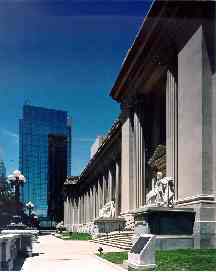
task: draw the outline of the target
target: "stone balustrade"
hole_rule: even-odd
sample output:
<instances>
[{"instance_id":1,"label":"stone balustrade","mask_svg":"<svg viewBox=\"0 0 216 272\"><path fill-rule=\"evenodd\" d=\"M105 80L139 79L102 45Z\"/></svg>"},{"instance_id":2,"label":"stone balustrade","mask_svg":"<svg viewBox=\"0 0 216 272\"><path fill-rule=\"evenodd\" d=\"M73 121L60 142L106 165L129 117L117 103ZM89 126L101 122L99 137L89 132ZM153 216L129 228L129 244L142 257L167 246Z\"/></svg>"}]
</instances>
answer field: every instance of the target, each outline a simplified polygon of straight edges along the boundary
<instances>
[{"instance_id":1,"label":"stone balustrade","mask_svg":"<svg viewBox=\"0 0 216 272\"><path fill-rule=\"evenodd\" d=\"M32 243L36 240L38 233L38 231L12 230L4 230L1 232L0 239L0 271L10 271L14 269L14 264L19 254L21 254L25 256L32 256Z\"/></svg>"},{"instance_id":2,"label":"stone balustrade","mask_svg":"<svg viewBox=\"0 0 216 272\"><path fill-rule=\"evenodd\" d=\"M14 262L20 250L20 242L21 238L19 235L15 234L7 234L0 236L0 270L3 271L8 271L13 270Z\"/></svg>"}]
</instances>

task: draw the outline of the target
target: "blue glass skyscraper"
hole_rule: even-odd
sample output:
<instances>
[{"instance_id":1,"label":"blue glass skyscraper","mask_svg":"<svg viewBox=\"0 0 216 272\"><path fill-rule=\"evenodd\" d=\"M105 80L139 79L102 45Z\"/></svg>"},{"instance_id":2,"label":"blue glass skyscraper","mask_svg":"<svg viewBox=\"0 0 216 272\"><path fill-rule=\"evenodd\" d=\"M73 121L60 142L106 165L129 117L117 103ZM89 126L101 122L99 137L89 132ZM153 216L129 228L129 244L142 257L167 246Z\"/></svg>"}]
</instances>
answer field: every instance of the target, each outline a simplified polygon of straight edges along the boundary
<instances>
[{"instance_id":1,"label":"blue glass skyscraper","mask_svg":"<svg viewBox=\"0 0 216 272\"><path fill-rule=\"evenodd\" d=\"M33 202L35 206L34 211L38 216L47 217L48 207L48 179L49 175L48 171L49 165L48 159L49 149L48 151L49 145L48 141L49 135L59 135L67 137L67 175L70 175L71 169L71 125L66 111L55 110L27 105L23 105L23 117L20 121L19 128L20 143L19 144L19 163L20 169L26 178L26 182L22 190L22 201L25 203L29 201Z\"/></svg>"},{"instance_id":2,"label":"blue glass skyscraper","mask_svg":"<svg viewBox=\"0 0 216 272\"><path fill-rule=\"evenodd\" d=\"M7 182L6 181L6 168L3 160L0 160L0 190L6 189L8 186Z\"/></svg>"},{"instance_id":3,"label":"blue glass skyscraper","mask_svg":"<svg viewBox=\"0 0 216 272\"><path fill-rule=\"evenodd\" d=\"M5 178L6 176L6 168L3 160L0 160L0 177L1 177Z\"/></svg>"}]
</instances>

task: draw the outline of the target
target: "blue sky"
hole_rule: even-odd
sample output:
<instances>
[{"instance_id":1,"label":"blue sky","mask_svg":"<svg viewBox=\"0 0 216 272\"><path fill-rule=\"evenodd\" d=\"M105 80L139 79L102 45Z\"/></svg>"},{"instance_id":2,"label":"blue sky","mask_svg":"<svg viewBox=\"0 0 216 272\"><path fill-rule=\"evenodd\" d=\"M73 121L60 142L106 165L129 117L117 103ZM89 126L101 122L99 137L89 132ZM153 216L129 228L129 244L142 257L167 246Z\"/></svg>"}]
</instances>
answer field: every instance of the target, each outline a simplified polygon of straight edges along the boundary
<instances>
[{"instance_id":1,"label":"blue sky","mask_svg":"<svg viewBox=\"0 0 216 272\"><path fill-rule=\"evenodd\" d=\"M0 156L5 161L8 174L18 166L18 121L22 114L22 107L26 100L32 105L64 110L68 111L73 123L72 136L72 175L78 175L89 160L90 147L97 135L105 134L119 114L119 105L108 96L118 74L123 60L134 39L137 32L150 5L150 1L110 1L96 1L90 0L86 1L68 0L63 1L37 0L6 0L0 2L0 132Z\"/></svg>"}]
</instances>

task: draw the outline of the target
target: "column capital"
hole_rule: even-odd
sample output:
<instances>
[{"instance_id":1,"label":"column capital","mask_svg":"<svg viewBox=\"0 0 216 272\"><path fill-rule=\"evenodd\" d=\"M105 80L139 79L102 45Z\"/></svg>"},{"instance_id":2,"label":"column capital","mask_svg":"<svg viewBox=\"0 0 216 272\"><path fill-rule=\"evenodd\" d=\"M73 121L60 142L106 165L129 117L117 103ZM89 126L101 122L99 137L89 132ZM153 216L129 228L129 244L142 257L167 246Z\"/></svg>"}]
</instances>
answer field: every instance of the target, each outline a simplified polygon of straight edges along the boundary
<instances>
[{"instance_id":1,"label":"column capital","mask_svg":"<svg viewBox=\"0 0 216 272\"><path fill-rule=\"evenodd\" d=\"M127 118L133 118L133 115L135 111L136 111L138 106L142 105L144 102L144 96L139 94L135 94L137 95L129 96L125 97L122 101L120 107L122 112L120 116L120 120L123 121Z\"/></svg>"}]
</instances>

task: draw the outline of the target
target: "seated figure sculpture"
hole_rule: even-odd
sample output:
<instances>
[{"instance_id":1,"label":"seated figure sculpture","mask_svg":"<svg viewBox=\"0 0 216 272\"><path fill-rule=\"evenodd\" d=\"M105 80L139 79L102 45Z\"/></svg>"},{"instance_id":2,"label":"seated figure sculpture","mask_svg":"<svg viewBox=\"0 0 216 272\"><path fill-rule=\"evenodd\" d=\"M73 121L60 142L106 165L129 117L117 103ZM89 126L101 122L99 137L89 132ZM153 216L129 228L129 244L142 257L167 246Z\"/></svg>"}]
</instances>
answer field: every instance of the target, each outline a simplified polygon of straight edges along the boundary
<instances>
[{"instance_id":1,"label":"seated figure sculpture","mask_svg":"<svg viewBox=\"0 0 216 272\"><path fill-rule=\"evenodd\" d=\"M111 202L106 203L103 208L99 210L99 217L102 218L107 218L112 217L112 219L115 215L115 205L114 201L109 201Z\"/></svg>"},{"instance_id":2,"label":"seated figure sculpture","mask_svg":"<svg viewBox=\"0 0 216 272\"><path fill-rule=\"evenodd\" d=\"M152 190L148 193L146 197L148 207L149 206L163 206L172 207L174 204L175 191L174 190L174 179L171 177L166 177L162 178L162 174L161 172L157 172L156 182L154 178L152 180Z\"/></svg>"}]
</instances>

